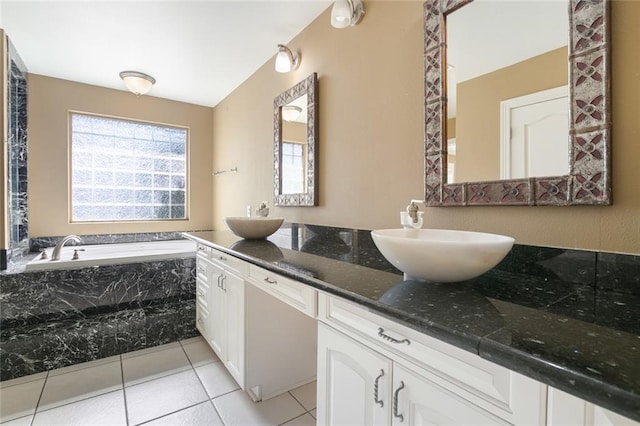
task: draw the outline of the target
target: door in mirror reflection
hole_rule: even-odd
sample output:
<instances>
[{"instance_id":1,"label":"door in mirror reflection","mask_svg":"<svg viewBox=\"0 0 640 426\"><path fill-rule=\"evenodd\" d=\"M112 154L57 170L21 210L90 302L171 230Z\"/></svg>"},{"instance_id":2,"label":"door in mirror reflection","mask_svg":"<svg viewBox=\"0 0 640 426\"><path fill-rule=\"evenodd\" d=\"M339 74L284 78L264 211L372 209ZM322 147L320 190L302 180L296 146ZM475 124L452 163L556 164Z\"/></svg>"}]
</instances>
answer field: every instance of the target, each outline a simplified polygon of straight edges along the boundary
<instances>
[{"instance_id":1,"label":"door in mirror reflection","mask_svg":"<svg viewBox=\"0 0 640 426\"><path fill-rule=\"evenodd\" d=\"M281 162L282 194L294 194L307 192L306 181L307 169L307 95L305 94L282 107L282 145Z\"/></svg>"},{"instance_id":2,"label":"door in mirror reflection","mask_svg":"<svg viewBox=\"0 0 640 426\"><path fill-rule=\"evenodd\" d=\"M448 182L452 183L546 176L565 175L569 169L568 129L569 125L568 72L568 13L566 0L537 1L533 0L506 1L502 0L475 0L446 16L447 58L447 139L456 143L448 149ZM535 99L550 89L555 89L561 92L552 102L539 104ZM533 99L527 107L512 105L505 110L504 104L528 96Z\"/></svg>"},{"instance_id":3,"label":"door in mirror reflection","mask_svg":"<svg viewBox=\"0 0 640 426\"><path fill-rule=\"evenodd\" d=\"M500 102L500 115L501 132L500 139L501 179L516 179L537 176L560 176L569 174L569 135L568 86L556 88L534 93Z\"/></svg>"}]
</instances>

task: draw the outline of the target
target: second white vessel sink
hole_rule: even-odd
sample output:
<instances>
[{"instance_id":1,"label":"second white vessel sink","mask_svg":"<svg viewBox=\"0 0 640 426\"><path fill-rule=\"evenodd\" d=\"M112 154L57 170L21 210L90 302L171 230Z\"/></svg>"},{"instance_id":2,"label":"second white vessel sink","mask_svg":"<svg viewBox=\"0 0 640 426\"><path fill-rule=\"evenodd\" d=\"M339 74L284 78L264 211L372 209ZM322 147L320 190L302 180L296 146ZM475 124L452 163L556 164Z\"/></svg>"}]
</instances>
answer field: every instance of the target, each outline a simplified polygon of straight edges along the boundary
<instances>
[{"instance_id":1,"label":"second white vessel sink","mask_svg":"<svg viewBox=\"0 0 640 426\"><path fill-rule=\"evenodd\" d=\"M236 235L242 238L249 239L263 239L277 231L282 224L284 220L283 218L255 217L225 217L225 222L229 229Z\"/></svg>"},{"instance_id":2,"label":"second white vessel sink","mask_svg":"<svg viewBox=\"0 0 640 426\"><path fill-rule=\"evenodd\" d=\"M485 233L451 230L421 229L386 229L372 231L371 235L376 245L385 258L398 269L405 273L405 279L416 279L434 282L455 282L467 280L478 276L486 272L498 264L510 251L514 243L514 239L507 236Z\"/></svg>"}]
</instances>

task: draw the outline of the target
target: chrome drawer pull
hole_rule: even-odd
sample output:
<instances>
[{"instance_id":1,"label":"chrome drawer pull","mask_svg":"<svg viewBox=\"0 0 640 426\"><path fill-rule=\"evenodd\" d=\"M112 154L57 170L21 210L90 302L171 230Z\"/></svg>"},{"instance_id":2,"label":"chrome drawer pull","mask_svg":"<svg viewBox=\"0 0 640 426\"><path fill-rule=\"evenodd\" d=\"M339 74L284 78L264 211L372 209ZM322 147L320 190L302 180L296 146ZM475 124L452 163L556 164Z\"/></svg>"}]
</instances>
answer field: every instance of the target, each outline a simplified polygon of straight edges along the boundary
<instances>
[{"instance_id":1,"label":"chrome drawer pull","mask_svg":"<svg viewBox=\"0 0 640 426\"><path fill-rule=\"evenodd\" d=\"M205 294L203 292L199 291L197 293L198 296L203 297L204 297Z\"/></svg>"},{"instance_id":2,"label":"chrome drawer pull","mask_svg":"<svg viewBox=\"0 0 640 426\"><path fill-rule=\"evenodd\" d=\"M384 372L381 368L381 372L379 376L375 379L374 386L374 401L375 403L380 405L380 407L383 407L383 401L378 399L379 383L380 378L384 377Z\"/></svg>"},{"instance_id":3,"label":"chrome drawer pull","mask_svg":"<svg viewBox=\"0 0 640 426\"><path fill-rule=\"evenodd\" d=\"M399 419L400 423L401 421L402 423L404 418L402 414L398 414L398 406L397 408L398 402L398 397L399 391L403 389L405 386L403 381L400 382L400 387L397 388L394 394L393 409L393 413L394 417Z\"/></svg>"},{"instance_id":4,"label":"chrome drawer pull","mask_svg":"<svg viewBox=\"0 0 640 426\"><path fill-rule=\"evenodd\" d=\"M226 286L225 285L225 281L227 277L225 275L221 275L221 289L226 292L227 290Z\"/></svg>"},{"instance_id":5,"label":"chrome drawer pull","mask_svg":"<svg viewBox=\"0 0 640 426\"><path fill-rule=\"evenodd\" d=\"M270 284L277 284L277 280L272 280L268 277L266 277L265 276L264 281Z\"/></svg>"},{"instance_id":6,"label":"chrome drawer pull","mask_svg":"<svg viewBox=\"0 0 640 426\"><path fill-rule=\"evenodd\" d=\"M229 260L227 258L223 256L219 256L219 260L227 262L225 261Z\"/></svg>"},{"instance_id":7,"label":"chrome drawer pull","mask_svg":"<svg viewBox=\"0 0 640 426\"><path fill-rule=\"evenodd\" d=\"M384 329L380 327L378 330L378 336L379 336L384 339L393 343L405 343L410 346L411 342L407 338L400 340L398 340L392 337L385 334L384 333Z\"/></svg>"}]
</instances>

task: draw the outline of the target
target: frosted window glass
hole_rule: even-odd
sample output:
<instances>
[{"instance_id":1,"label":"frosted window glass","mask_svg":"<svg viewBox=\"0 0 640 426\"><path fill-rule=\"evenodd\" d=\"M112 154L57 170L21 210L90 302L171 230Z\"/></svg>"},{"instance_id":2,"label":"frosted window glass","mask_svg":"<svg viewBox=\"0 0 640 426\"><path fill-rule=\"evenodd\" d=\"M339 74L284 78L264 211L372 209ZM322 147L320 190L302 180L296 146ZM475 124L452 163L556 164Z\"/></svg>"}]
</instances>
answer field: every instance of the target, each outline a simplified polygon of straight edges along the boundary
<instances>
[{"instance_id":1,"label":"frosted window glass","mask_svg":"<svg viewBox=\"0 0 640 426\"><path fill-rule=\"evenodd\" d=\"M282 142L282 175L281 179L282 185L282 194L293 194L305 192L304 187L304 182L305 172L304 161L305 151L304 146L298 143Z\"/></svg>"},{"instance_id":2,"label":"frosted window glass","mask_svg":"<svg viewBox=\"0 0 640 426\"><path fill-rule=\"evenodd\" d=\"M185 219L187 194L186 175L187 129L74 113L71 116L71 195L72 222L93 221L135 221Z\"/></svg>"}]
</instances>

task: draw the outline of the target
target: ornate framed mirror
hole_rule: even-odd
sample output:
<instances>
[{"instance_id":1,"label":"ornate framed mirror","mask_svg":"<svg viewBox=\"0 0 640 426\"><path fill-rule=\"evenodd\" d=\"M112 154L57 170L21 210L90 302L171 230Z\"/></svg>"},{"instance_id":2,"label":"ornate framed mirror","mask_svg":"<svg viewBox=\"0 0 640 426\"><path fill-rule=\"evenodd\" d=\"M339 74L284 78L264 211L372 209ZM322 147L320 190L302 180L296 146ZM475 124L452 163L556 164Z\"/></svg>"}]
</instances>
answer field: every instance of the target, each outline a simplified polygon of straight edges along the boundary
<instances>
[{"instance_id":1,"label":"ornate framed mirror","mask_svg":"<svg viewBox=\"0 0 640 426\"><path fill-rule=\"evenodd\" d=\"M308 77L275 98L274 103L274 202L275 206L316 206L318 202L317 158L318 128L318 87L317 74L313 73Z\"/></svg>"},{"instance_id":2,"label":"ornate framed mirror","mask_svg":"<svg viewBox=\"0 0 640 426\"><path fill-rule=\"evenodd\" d=\"M564 76L568 85L565 130L560 139L563 146L560 152L568 159L561 174L546 175L544 170L538 174L528 174L519 170L514 177L509 171L510 157L504 157L503 152L509 152L510 135L505 137L507 148L492 148L496 163L507 164L499 171L494 171L495 177L473 179L457 182L449 169L449 164L455 164L456 171L463 164L452 163L448 152L455 150L455 156L461 159L462 137L457 124L455 138L451 137L449 109L454 107L449 98L448 77L453 78L456 65L448 62L448 23L457 12L486 0L427 0L424 5L425 71L425 204L431 206L530 205L611 205L610 138L609 7L608 0L568 0L561 6L568 7L567 55L561 59L567 63L568 77ZM469 53L476 61L483 61L492 55L482 50ZM545 163L551 163L553 159L548 148L543 148L538 157ZM547 28L539 26L535 32L529 32L527 40L540 38ZM476 17L486 33L495 22ZM526 45L507 36L503 41L524 50ZM499 121L500 135L509 135L513 128ZM484 163L476 153L470 158L477 163ZM501 106L495 103L488 108L500 110ZM480 130L487 122L481 122L475 129ZM524 160L525 170L532 161ZM460 100L457 108L460 115L462 106ZM503 99L506 104L514 99ZM499 6L506 3L493 1ZM533 133L529 126L525 131ZM526 133L525 144L530 136ZM521 148L510 148L515 152ZM462 86L457 84L458 92Z\"/></svg>"}]
</instances>

